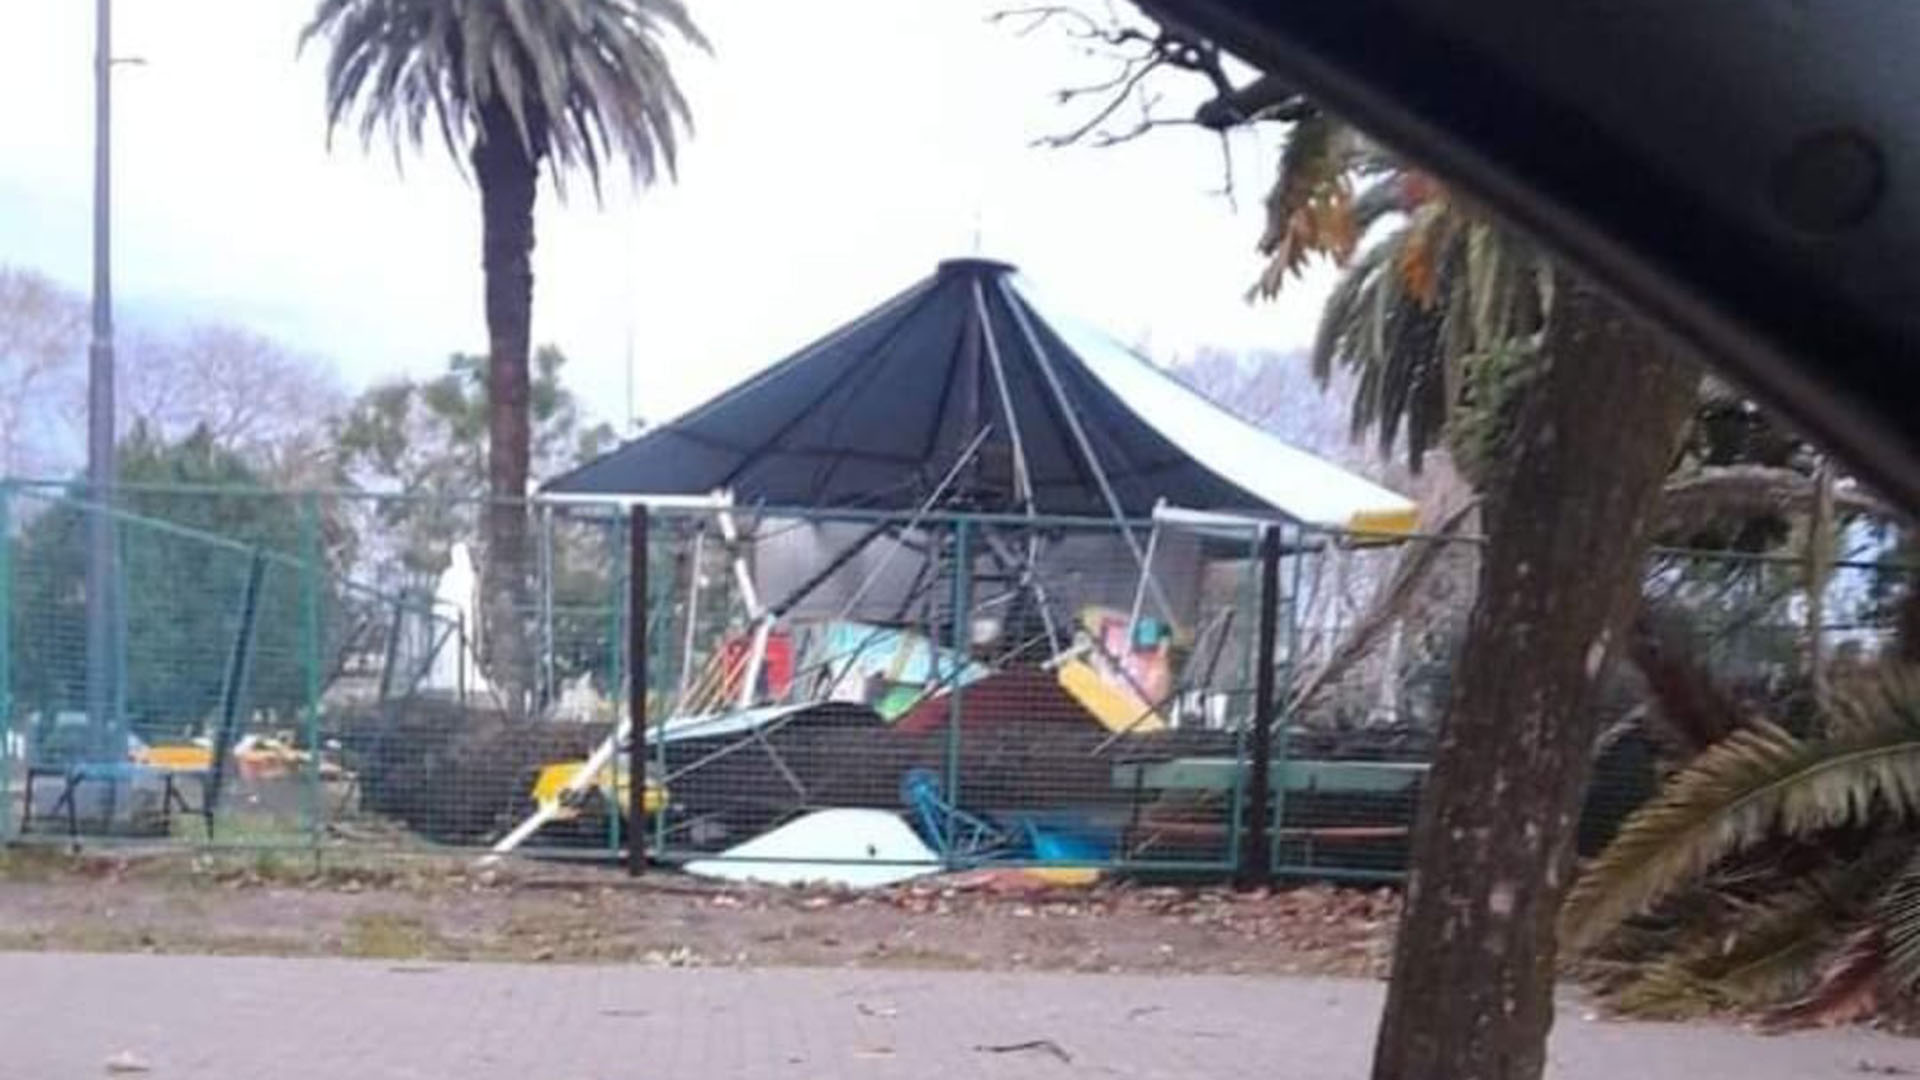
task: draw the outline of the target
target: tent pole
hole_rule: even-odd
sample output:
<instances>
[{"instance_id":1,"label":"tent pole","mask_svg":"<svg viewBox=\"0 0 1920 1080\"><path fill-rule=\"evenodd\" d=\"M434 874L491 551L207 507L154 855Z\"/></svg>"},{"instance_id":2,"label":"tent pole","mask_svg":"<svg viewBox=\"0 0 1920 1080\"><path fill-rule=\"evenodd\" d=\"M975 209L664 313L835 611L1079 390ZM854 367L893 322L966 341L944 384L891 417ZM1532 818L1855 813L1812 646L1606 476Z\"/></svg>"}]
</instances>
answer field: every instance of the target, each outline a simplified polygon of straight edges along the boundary
<instances>
[{"instance_id":1,"label":"tent pole","mask_svg":"<svg viewBox=\"0 0 1920 1080\"><path fill-rule=\"evenodd\" d=\"M1031 591L1048 640L1050 655L1057 656L1061 651L1061 637L1051 609L1051 600L1037 570L1037 553L1035 549L1039 539L1037 530L1030 530L1028 536L1028 551L1024 559L1017 558L997 532L988 528L982 528L982 535L987 547L1007 562L1020 562L1023 566L1023 587Z\"/></svg>"},{"instance_id":2,"label":"tent pole","mask_svg":"<svg viewBox=\"0 0 1920 1080\"><path fill-rule=\"evenodd\" d=\"M992 429L990 424L980 429L936 487L914 512L901 531L903 536L916 528L935 507L969 462L978 452ZM882 557L843 606L836 620L846 620L901 548L897 544Z\"/></svg>"},{"instance_id":3,"label":"tent pole","mask_svg":"<svg viewBox=\"0 0 1920 1080\"><path fill-rule=\"evenodd\" d=\"M737 700L737 707L743 709L749 707L762 668L771 620L761 600L747 564L739 531L730 509L721 509L717 515L723 539L730 549L733 573L753 626L753 634Z\"/></svg>"},{"instance_id":4,"label":"tent pole","mask_svg":"<svg viewBox=\"0 0 1920 1080\"><path fill-rule=\"evenodd\" d=\"M538 669L540 674L539 705L542 710L556 702L560 695L556 684L555 645L555 559L553 506L543 504L538 507L538 518L540 522L539 574L541 579L540 595L541 655Z\"/></svg>"},{"instance_id":5,"label":"tent pole","mask_svg":"<svg viewBox=\"0 0 1920 1080\"><path fill-rule=\"evenodd\" d=\"M1095 479L1108 508L1147 582L1156 603L1170 623L1175 621L1172 607L1158 583L1152 576L1144 551L1129 527L1124 510L1070 401L1048 355L1018 303L1002 280L999 286L1029 347L1033 352L1057 407Z\"/></svg>"},{"instance_id":6,"label":"tent pole","mask_svg":"<svg viewBox=\"0 0 1920 1080\"><path fill-rule=\"evenodd\" d=\"M693 659L703 578L705 527L705 522L697 522L690 559L689 582L679 679L675 695L676 711L683 705L689 692L693 674Z\"/></svg>"},{"instance_id":7,"label":"tent pole","mask_svg":"<svg viewBox=\"0 0 1920 1080\"><path fill-rule=\"evenodd\" d=\"M1164 498L1156 501L1156 511L1152 519L1146 548L1145 559L1148 569L1143 572L1137 585L1130 610L1127 634L1129 645L1135 640L1145 598L1147 583L1150 579L1150 569L1154 561L1161 532L1157 511L1165 502Z\"/></svg>"},{"instance_id":8,"label":"tent pole","mask_svg":"<svg viewBox=\"0 0 1920 1080\"><path fill-rule=\"evenodd\" d=\"M893 523L883 520L870 528L837 553L818 571L793 589L769 608L769 614L775 618L781 617L804 600L823 584L842 569L883 534L892 531Z\"/></svg>"},{"instance_id":9,"label":"tent pole","mask_svg":"<svg viewBox=\"0 0 1920 1080\"><path fill-rule=\"evenodd\" d=\"M1035 514L1031 478L1021 430L1014 408L1002 359L992 332L992 324L986 308L983 288L976 278L972 288L977 323L993 376L1002 413L1006 421L1012 453L1015 493L1030 518Z\"/></svg>"},{"instance_id":10,"label":"tent pole","mask_svg":"<svg viewBox=\"0 0 1920 1080\"><path fill-rule=\"evenodd\" d=\"M992 323L986 307L983 287L977 278L973 283L973 296L976 315L993 375L1002 412L1008 425L1013 459L1015 493L1030 523L1037 516L1030 469L1002 358L992 331ZM1060 646L1060 636L1035 570L1038 560L1038 531L1029 525L1026 556L1022 563L1022 586L1033 590L1051 652L1058 654Z\"/></svg>"},{"instance_id":11,"label":"tent pole","mask_svg":"<svg viewBox=\"0 0 1920 1080\"><path fill-rule=\"evenodd\" d=\"M739 532L730 508L723 508L718 511L717 515L722 537L729 549L733 574L740 590L743 602L751 618L758 619L763 613L758 592L743 554Z\"/></svg>"}]
</instances>

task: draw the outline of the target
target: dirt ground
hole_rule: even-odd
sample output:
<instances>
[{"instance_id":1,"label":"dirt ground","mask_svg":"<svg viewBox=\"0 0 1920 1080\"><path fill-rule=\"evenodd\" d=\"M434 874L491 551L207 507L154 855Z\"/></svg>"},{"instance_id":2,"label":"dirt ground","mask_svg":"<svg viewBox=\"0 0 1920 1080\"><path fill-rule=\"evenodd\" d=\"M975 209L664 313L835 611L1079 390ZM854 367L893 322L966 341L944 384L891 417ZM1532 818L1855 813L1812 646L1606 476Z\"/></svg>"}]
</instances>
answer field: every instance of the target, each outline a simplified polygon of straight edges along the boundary
<instances>
[{"instance_id":1,"label":"dirt ground","mask_svg":"<svg viewBox=\"0 0 1920 1080\"><path fill-rule=\"evenodd\" d=\"M310 860L281 856L79 856L18 850L0 853L0 949L272 955L339 955L400 960L496 960L641 963L663 966L813 966L982 970L1379 975L1388 956L1397 896L1391 891L1312 886L1251 892L1106 883L1080 888L1048 888L1006 872L931 878L884 890L855 893L717 884L663 871L635 882L610 869L520 863L482 872L468 862L416 858L355 866L330 856L317 871Z\"/></svg>"}]
</instances>

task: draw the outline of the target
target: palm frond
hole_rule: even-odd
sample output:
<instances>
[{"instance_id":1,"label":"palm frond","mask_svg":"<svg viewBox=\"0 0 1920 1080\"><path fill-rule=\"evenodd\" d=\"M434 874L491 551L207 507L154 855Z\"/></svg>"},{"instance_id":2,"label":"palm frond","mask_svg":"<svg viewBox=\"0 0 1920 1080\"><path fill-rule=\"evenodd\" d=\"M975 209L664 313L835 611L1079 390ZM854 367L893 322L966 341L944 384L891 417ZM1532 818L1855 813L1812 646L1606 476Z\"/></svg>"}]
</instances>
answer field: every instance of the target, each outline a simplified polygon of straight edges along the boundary
<instances>
[{"instance_id":1,"label":"palm frond","mask_svg":"<svg viewBox=\"0 0 1920 1080\"><path fill-rule=\"evenodd\" d=\"M1359 335L1364 331L1363 311L1370 302L1369 287L1384 266L1389 265L1397 249L1392 240L1374 244L1354 261L1331 292L1322 310L1311 355L1313 374L1324 385L1330 379L1334 363L1341 358L1354 355Z\"/></svg>"},{"instance_id":2,"label":"palm frond","mask_svg":"<svg viewBox=\"0 0 1920 1080\"><path fill-rule=\"evenodd\" d=\"M1911 860L1912 840L1901 836L1873 845L1853 858L1839 858L1817 869L1779 880L1785 869L1776 867L1762 897L1751 901L1705 888L1715 902L1703 908L1713 914L1683 925L1658 958L1642 964L1635 979L1609 995L1621 1011L1678 1018L1704 1007L1749 1009L1770 1005L1811 988L1835 949L1872 906L1890 878Z\"/></svg>"},{"instance_id":3,"label":"palm frond","mask_svg":"<svg viewBox=\"0 0 1920 1080\"><path fill-rule=\"evenodd\" d=\"M1879 1007L1881 986L1886 967L1886 947L1880 928L1873 923L1856 929L1828 961L1815 986L1802 998L1769 1013L1765 1019L1766 1027L1775 1030L1808 1026L1831 1026L1855 1022L1873 1014Z\"/></svg>"},{"instance_id":4,"label":"palm frond","mask_svg":"<svg viewBox=\"0 0 1920 1080\"><path fill-rule=\"evenodd\" d=\"M1432 200L1419 205L1412 210L1406 228L1406 237L1401 249L1398 268L1410 297L1426 308L1438 306L1441 269L1450 251L1448 239L1457 221L1443 200Z\"/></svg>"},{"instance_id":5,"label":"palm frond","mask_svg":"<svg viewBox=\"0 0 1920 1080\"><path fill-rule=\"evenodd\" d=\"M1357 232L1363 236L1375 226L1394 215L1409 211L1412 207L1406 196L1404 188L1397 178L1389 177L1371 183L1356 191L1352 203L1352 214Z\"/></svg>"},{"instance_id":6,"label":"palm frond","mask_svg":"<svg viewBox=\"0 0 1920 1080\"><path fill-rule=\"evenodd\" d=\"M1563 934L1574 947L1588 943L1729 855L1747 849L1770 835L1805 836L1830 828L1866 822L1876 813L1910 817L1920 808L1920 682L1906 674L1888 674L1857 687L1845 709L1852 710L1852 723L1824 740L1805 741L1770 723L1757 721L1715 744L1672 778L1658 797L1629 817L1614 840L1576 884L1563 911Z\"/></svg>"},{"instance_id":7,"label":"palm frond","mask_svg":"<svg viewBox=\"0 0 1920 1080\"><path fill-rule=\"evenodd\" d=\"M1317 111L1291 127L1266 204L1265 227L1257 248L1268 260L1248 294L1250 299L1271 298L1314 257L1327 257L1347 268L1323 311L1312 352L1314 372L1324 383L1337 361L1357 373L1350 425L1355 439L1372 430L1383 456L1402 444L1416 472L1426 450L1448 436L1458 405L1470 402L1472 384L1505 385L1526 370L1518 357L1533 348L1544 321L1542 259L1525 240L1476 216L1439 180L1404 164L1326 111ZM1351 254L1361 239L1373 240L1357 260Z\"/></svg>"},{"instance_id":8,"label":"palm frond","mask_svg":"<svg viewBox=\"0 0 1920 1080\"><path fill-rule=\"evenodd\" d=\"M1293 124L1283 147L1275 179L1265 200L1266 223L1255 249L1268 261L1248 293L1249 298L1271 298L1279 293L1288 277L1299 274L1311 258L1318 256L1343 264L1351 258L1360 234L1353 211L1354 196L1352 180L1358 136L1350 126L1317 110Z\"/></svg>"},{"instance_id":9,"label":"palm frond","mask_svg":"<svg viewBox=\"0 0 1920 1080\"><path fill-rule=\"evenodd\" d=\"M482 128L482 113L493 107L504 109L529 160L551 163L557 180L568 170L584 171L598 191L603 167L622 160L637 181L651 180L658 169L674 172L679 135L691 127L690 113L662 43L672 38L702 48L709 46L678 0L322 0L299 37L302 48L322 39L327 42L326 111L329 134L351 124L367 144L384 135L398 151L419 146L434 129L458 164Z\"/></svg>"},{"instance_id":10,"label":"palm frond","mask_svg":"<svg viewBox=\"0 0 1920 1080\"><path fill-rule=\"evenodd\" d=\"M1903 992L1911 992L1920 987L1920 846L1916 846L1912 856L1888 886L1876 906L1874 917L1882 932L1886 954L1886 972L1889 983Z\"/></svg>"}]
</instances>

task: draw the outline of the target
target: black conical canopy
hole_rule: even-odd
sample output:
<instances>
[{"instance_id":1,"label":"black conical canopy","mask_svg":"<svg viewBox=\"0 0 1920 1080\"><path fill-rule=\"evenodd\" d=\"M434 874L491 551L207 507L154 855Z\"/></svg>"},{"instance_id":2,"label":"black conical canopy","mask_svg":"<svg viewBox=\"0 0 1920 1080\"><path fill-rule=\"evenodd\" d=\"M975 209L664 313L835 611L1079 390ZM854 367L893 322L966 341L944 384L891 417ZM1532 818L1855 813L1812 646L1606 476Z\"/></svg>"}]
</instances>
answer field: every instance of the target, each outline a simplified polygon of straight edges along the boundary
<instances>
[{"instance_id":1,"label":"black conical canopy","mask_svg":"<svg viewBox=\"0 0 1920 1080\"><path fill-rule=\"evenodd\" d=\"M792 356L677 419L551 482L547 492L579 495L698 495L727 489L739 503L910 510L940 490L942 503L991 510L1021 510L1030 491L1035 510L1051 515L1143 516L1161 499L1194 509L1273 511L1317 521L1276 499L1262 466L1299 471L1310 486L1347 485L1336 515L1343 524L1355 499L1376 509L1404 507L1404 500L1242 424L1095 330L1045 317L1011 265L979 259L945 261L927 278Z\"/></svg>"}]
</instances>

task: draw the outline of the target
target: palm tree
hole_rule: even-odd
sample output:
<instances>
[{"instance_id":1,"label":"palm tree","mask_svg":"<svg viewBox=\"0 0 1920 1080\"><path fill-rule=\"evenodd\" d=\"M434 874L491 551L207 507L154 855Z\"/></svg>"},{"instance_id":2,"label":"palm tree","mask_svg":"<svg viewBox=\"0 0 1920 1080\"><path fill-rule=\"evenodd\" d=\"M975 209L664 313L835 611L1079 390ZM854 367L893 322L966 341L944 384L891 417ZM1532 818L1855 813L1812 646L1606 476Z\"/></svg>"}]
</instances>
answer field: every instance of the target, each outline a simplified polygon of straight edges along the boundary
<instances>
[{"instance_id":1,"label":"palm tree","mask_svg":"<svg viewBox=\"0 0 1920 1080\"><path fill-rule=\"evenodd\" d=\"M1538 356L1553 289L1553 265L1536 245L1465 204L1441 180L1406 164L1337 118L1311 107L1291 128L1282 152L1278 177L1266 201L1267 224L1258 246L1268 263L1249 292L1254 298L1272 298L1315 256L1330 258L1345 270L1323 311L1310 358L1323 383L1339 363L1359 376L1350 411L1355 435L1372 430L1384 456L1401 447L1416 471L1429 449L1445 444L1476 488L1502 406Z\"/></svg>"},{"instance_id":2,"label":"palm tree","mask_svg":"<svg viewBox=\"0 0 1920 1080\"><path fill-rule=\"evenodd\" d=\"M1473 211L1436 179L1405 167L1349 127L1311 107L1296 113L1267 205L1268 223L1260 245L1270 262L1253 292L1272 293L1314 253L1347 264L1323 317L1315 355L1322 372L1338 361L1358 372L1353 424L1377 430L1383 449L1404 441L1412 461L1445 438L1481 494L1486 534L1479 587L1412 845L1413 867L1373 1069L1375 1080L1442 1074L1526 1079L1540 1076L1552 1012L1553 920L1564 891L1598 717L1590 703L1611 642L1624 638L1661 489L1695 399L1699 372L1673 345L1497 222Z\"/></svg>"},{"instance_id":3,"label":"palm tree","mask_svg":"<svg viewBox=\"0 0 1920 1080\"><path fill-rule=\"evenodd\" d=\"M1887 673L1829 704L1827 729L1805 737L1743 716L1737 704L1713 694L1705 673L1666 663L1633 640L1631 656L1674 721L1707 736L1660 797L1634 817L1570 896L1563 929L1573 947L1609 942L1610 997L1623 1008L1674 1014L1707 1005L1756 1006L1796 998L1772 1016L1781 1023L1844 1018L1870 1010L1886 995L1920 989L1920 793L1920 679ZM1338 363L1358 374L1351 413L1355 434L1372 429L1384 454L1403 448L1416 468L1426 449L1444 444L1473 486L1496 495L1513 411L1544 366L1577 359L1547 348L1549 324L1564 314L1554 294L1578 286L1525 238L1476 213L1439 183L1317 110L1295 123L1283 153L1260 246L1269 261L1251 293L1271 297L1316 254L1346 268L1324 308L1311 359L1324 382ZM1663 486L1656 531L1672 537L1778 530L1770 546L1801 536L1806 606L1805 674L1816 689L1825 681L1817 630L1839 516L1887 519L1886 506L1858 487L1837 487L1815 455L1789 437L1761 459L1716 463L1720 454L1684 453ZM1740 397L1708 381L1695 439L1710 440L1715 415L1752 409ZM1428 552L1417 545L1363 628L1381 626ZM1657 923L1617 930L1628 915L1661 900ZM1907 592L1902 612L1920 610L1916 587ZM1307 694L1328 678L1323 671L1306 683Z\"/></svg>"},{"instance_id":4,"label":"palm tree","mask_svg":"<svg viewBox=\"0 0 1920 1080\"><path fill-rule=\"evenodd\" d=\"M1633 815L1573 889L1562 915L1563 935L1574 948L1606 943L1622 973L1605 986L1615 1003L1629 1010L1678 1016L1708 1006L1751 1008L1789 1003L1772 1013L1776 1022L1843 1021L1870 1013L1888 994L1909 995L1920 985L1920 717L1920 673L1894 664L1839 689L1812 732L1797 735L1765 719L1749 719L1705 748L1672 775L1656 798Z\"/></svg>"},{"instance_id":5,"label":"palm tree","mask_svg":"<svg viewBox=\"0 0 1920 1080\"><path fill-rule=\"evenodd\" d=\"M486 535L489 648L500 684L524 688L530 659L525 645L527 521L523 505L530 476L529 355L535 206L540 170L545 165L563 195L565 173L583 170L598 196L604 169L623 162L636 183L650 182L661 167L671 174L680 133L690 123L687 105L671 73L663 42L672 37L706 47L680 0L320 0L300 44L324 38L329 46L326 80L328 133L352 122L366 144L383 133L397 148L417 149L436 131L451 157L469 167L481 197L488 353L488 506Z\"/></svg>"}]
</instances>

